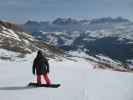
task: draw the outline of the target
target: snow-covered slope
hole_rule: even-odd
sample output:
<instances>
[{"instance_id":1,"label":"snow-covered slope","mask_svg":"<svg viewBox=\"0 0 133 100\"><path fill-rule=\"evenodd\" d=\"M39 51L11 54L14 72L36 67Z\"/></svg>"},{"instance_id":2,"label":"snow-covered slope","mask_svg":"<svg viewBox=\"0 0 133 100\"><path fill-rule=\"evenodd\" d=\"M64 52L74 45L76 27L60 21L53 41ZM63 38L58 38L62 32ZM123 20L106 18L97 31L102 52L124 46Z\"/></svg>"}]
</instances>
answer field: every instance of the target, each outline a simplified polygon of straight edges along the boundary
<instances>
[{"instance_id":1,"label":"snow-covered slope","mask_svg":"<svg viewBox=\"0 0 133 100\"><path fill-rule=\"evenodd\" d=\"M46 54L48 56L54 57L57 56L55 57L62 55L63 51L62 53L61 50L58 49L43 42L34 38L30 33L27 33L20 29L18 28L20 27L15 24L9 23L8 22L4 22L0 21L0 50L2 54L1 56L0 54L0 58L5 59L10 59L10 60L14 58L15 57L8 56L9 54L9 50L11 55L12 52L15 55L16 52L16 57L23 57L27 54L29 54L38 50L38 49L42 49ZM5 53L4 49L8 50Z\"/></svg>"},{"instance_id":2,"label":"snow-covered slope","mask_svg":"<svg viewBox=\"0 0 133 100\"><path fill-rule=\"evenodd\" d=\"M106 69L112 70L115 71L128 72L132 72L133 70L133 66L132 68L133 65L131 64L126 64L116 60L114 60L107 56L105 56L101 54L94 56L94 57L87 54L83 52L75 52L71 51L73 52L69 52L69 56L71 57L75 57L84 59L88 61L93 61L91 62L95 63L95 68Z\"/></svg>"},{"instance_id":3,"label":"snow-covered slope","mask_svg":"<svg viewBox=\"0 0 133 100\"><path fill-rule=\"evenodd\" d=\"M0 46L1 48L5 48L11 50L16 49L16 51L20 52L31 53L32 51L33 49L34 51L34 46L33 48L30 42L30 41L34 41L34 38L31 36L23 32L17 31L10 29L7 28L3 26L1 26L0 35Z\"/></svg>"},{"instance_id":4,"label":"snow-covered slope","mask_svg":"<svg viewBox=\"0 0 133 100\"><path fill-rule=\"evenodd\" d=\"M50 64L50 72L49 76L53 84L54 83L60 83L61 87L55 89L53 88L29 88L28 89L27 84L32 81L36 81L33 76L31 72L32 65L33 59L35 56L35 54L31 55L26 55L28 56L24 59L28 61L22 62L24 61L18 62L13 62L0 60L0 99L3 100L35 100L39 98L39 99L52 100L132 100L133 98L132 94L133 90L133 85L132 87L133 79L133 75L132 73L116 72L106 70L94 69L95 63L94 63L90 61L89 62L80 58L76 58L77 62L64 59L61 63L52 59L49 60Z\"/></svg>"}]
</instances>

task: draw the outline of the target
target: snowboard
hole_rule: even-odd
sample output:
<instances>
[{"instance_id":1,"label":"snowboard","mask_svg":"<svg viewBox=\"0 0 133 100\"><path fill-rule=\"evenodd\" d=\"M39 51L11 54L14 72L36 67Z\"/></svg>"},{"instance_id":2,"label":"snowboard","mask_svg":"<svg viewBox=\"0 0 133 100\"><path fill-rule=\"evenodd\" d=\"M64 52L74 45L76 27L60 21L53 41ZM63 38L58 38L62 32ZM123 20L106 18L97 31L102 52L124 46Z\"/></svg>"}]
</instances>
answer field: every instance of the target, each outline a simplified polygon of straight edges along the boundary
<instances>
[{"instance_id":1,"label":"snowboard","mask_svg":"<svg viewBox=\"0 0 133 100\"><path fill-rule=\"evenodd\" d=\"M56 88L60 87L60 84L49 84L51 85L45 84L41 84L41 85L37 83L29 83L28 86L33 87L47 87L52 88Z\"/></svg>"}]
</instances>

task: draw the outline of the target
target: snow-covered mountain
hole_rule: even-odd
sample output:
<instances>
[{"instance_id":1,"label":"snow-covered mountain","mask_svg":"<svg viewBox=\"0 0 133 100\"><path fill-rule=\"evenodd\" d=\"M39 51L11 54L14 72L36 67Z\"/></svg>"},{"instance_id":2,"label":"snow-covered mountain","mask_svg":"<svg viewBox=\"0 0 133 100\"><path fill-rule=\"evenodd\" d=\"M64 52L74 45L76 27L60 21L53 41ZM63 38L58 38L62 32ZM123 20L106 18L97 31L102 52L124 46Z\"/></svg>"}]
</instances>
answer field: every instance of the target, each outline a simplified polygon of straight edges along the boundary
<instances>
[{"instance_id":1,"label":"snow-covered mountain","mask_svg":"<svg viewBox=\"0 0 133 100\"><path fill-rule=\"evenodd\" d=\"M51 47L52 43L56 43L55 38L56 34L57 35L57 39L61 36L66 36L66 34L61 32L49 33L50 34L44 33L42 33L46 36L48 36L48 39L51 41L47 41L48 44L45 43L39 39L34 38L30 33L26 33L20 28L16 28L18 27L17 25L5 22L0 22L2 23L0 26L1 27L0 34L0 58L2 59L11 60L15 60L18 58L23 58L27 55L25 54L30 54L38 50L38 49L42 49L44 52L44 54L50 58L57 58L57 60L67 59L75 61L75 58L73 57L76 57L88 60L88 61L92 61L96 66L94 67L98 68L107 69L130 72L131 70L132 72L133 68L128 65L122 64L122 63L112 59L107 56L100 54L93 56L90 55L85 52L80 51L82 50L77 50L76 52L76 48L74 53L71 48L71 52L65 52L61 49L59 49L53 46L52 45ZM73 36L73 34L68 35L70 36L74 39L73 40L78 38L79 38L79 35L77 33L77 38L76 37L76 32ZM72 46L71 44L72 40L69 41L67 40L63 40L66 41L66 46ZM65 39L65 37L63 38ZM9 26L11 27L8 27Z\"/></svg>"},{"instance_id":2,"label":"snow-covered mountain","mask_svg":"<svg viewBox=\"0 0 133 100\"><path fill-rule=\"evenodd\" d=\"M14 58L17 57L23 57L27 54L29 54L38 50L39 49L40 49L44 50L47 56L49 56L53 57L62 55L63 52L62 52L58 49L43 42L34 38L33 36L29 34L24 32L21 28L21 27L15 24L6 22L0 21L0 55L1 53L0 58L5 59L10 59L10 60ZM14 57L13 56L14 54Z\"/></svg>"},{"instance_id":3,"label":"snow-covered mountain","mask_svg":"<svg viewBox=\"0 0 133 100\"><path fill-rule=\"evenodd\" d=\"M68 52L73 51L80 51L93 56L101 54L105 56L107 56L115 60L117 60L121 61L125 63L132 63L133 55L133 49L132 51L133 45L133 23L126 19L120 17L116 18L113 18L108 17L104 18L95 19L87 20L77 20L69 18L68 19L62 18L58 18L52 22L46 21L47 22L42 22L28 21L28 22L24 24L24 29L29 32L31 32L33 36L60 48L61 48Z\"/></svg>"}]
</instances>

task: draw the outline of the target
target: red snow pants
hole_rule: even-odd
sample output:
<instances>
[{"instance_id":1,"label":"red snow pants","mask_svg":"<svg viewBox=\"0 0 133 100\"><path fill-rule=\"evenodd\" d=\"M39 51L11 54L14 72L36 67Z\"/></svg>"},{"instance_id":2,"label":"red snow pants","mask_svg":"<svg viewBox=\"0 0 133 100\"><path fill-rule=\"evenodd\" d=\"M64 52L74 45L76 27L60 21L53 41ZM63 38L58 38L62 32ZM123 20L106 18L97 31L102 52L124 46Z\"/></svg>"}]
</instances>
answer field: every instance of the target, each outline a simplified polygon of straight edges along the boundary
<instances>
[{"instance_id":1,"label":"red snow pants","mask_svg":"<svg viewBox=\"0 0 133 100\"><path fill-rule=\"evenodd\" d=\"M50 85L51 83L50 79L48 78L48 74L47 73L43 75L43 77L46 82L46 84ZM37 83L40 84L41 84L41 75L37 75Z\"/></svg>"}]
</instances>

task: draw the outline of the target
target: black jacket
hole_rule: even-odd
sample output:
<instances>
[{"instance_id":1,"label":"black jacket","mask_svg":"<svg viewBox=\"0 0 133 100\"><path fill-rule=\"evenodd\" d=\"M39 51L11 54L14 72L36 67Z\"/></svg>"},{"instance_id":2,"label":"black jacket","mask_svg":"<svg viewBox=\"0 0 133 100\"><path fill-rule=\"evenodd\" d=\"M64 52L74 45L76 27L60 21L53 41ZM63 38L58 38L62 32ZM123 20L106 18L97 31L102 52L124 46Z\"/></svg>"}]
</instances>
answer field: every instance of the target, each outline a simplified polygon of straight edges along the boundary
<instances>
[{"instance_id":1,"label":"black jacket","mask_svg":"<svg viewBox=\"0 0 133 100\"><path fill-rule=\"evenodd\" d=\"M48 60L41 54L43 53L38 53L38 54L34 60L32 70L33 74L35 74L35 71L37 75L41 75L44 74L49 73L49 65Z\"/></svg>"}]
</instances>

